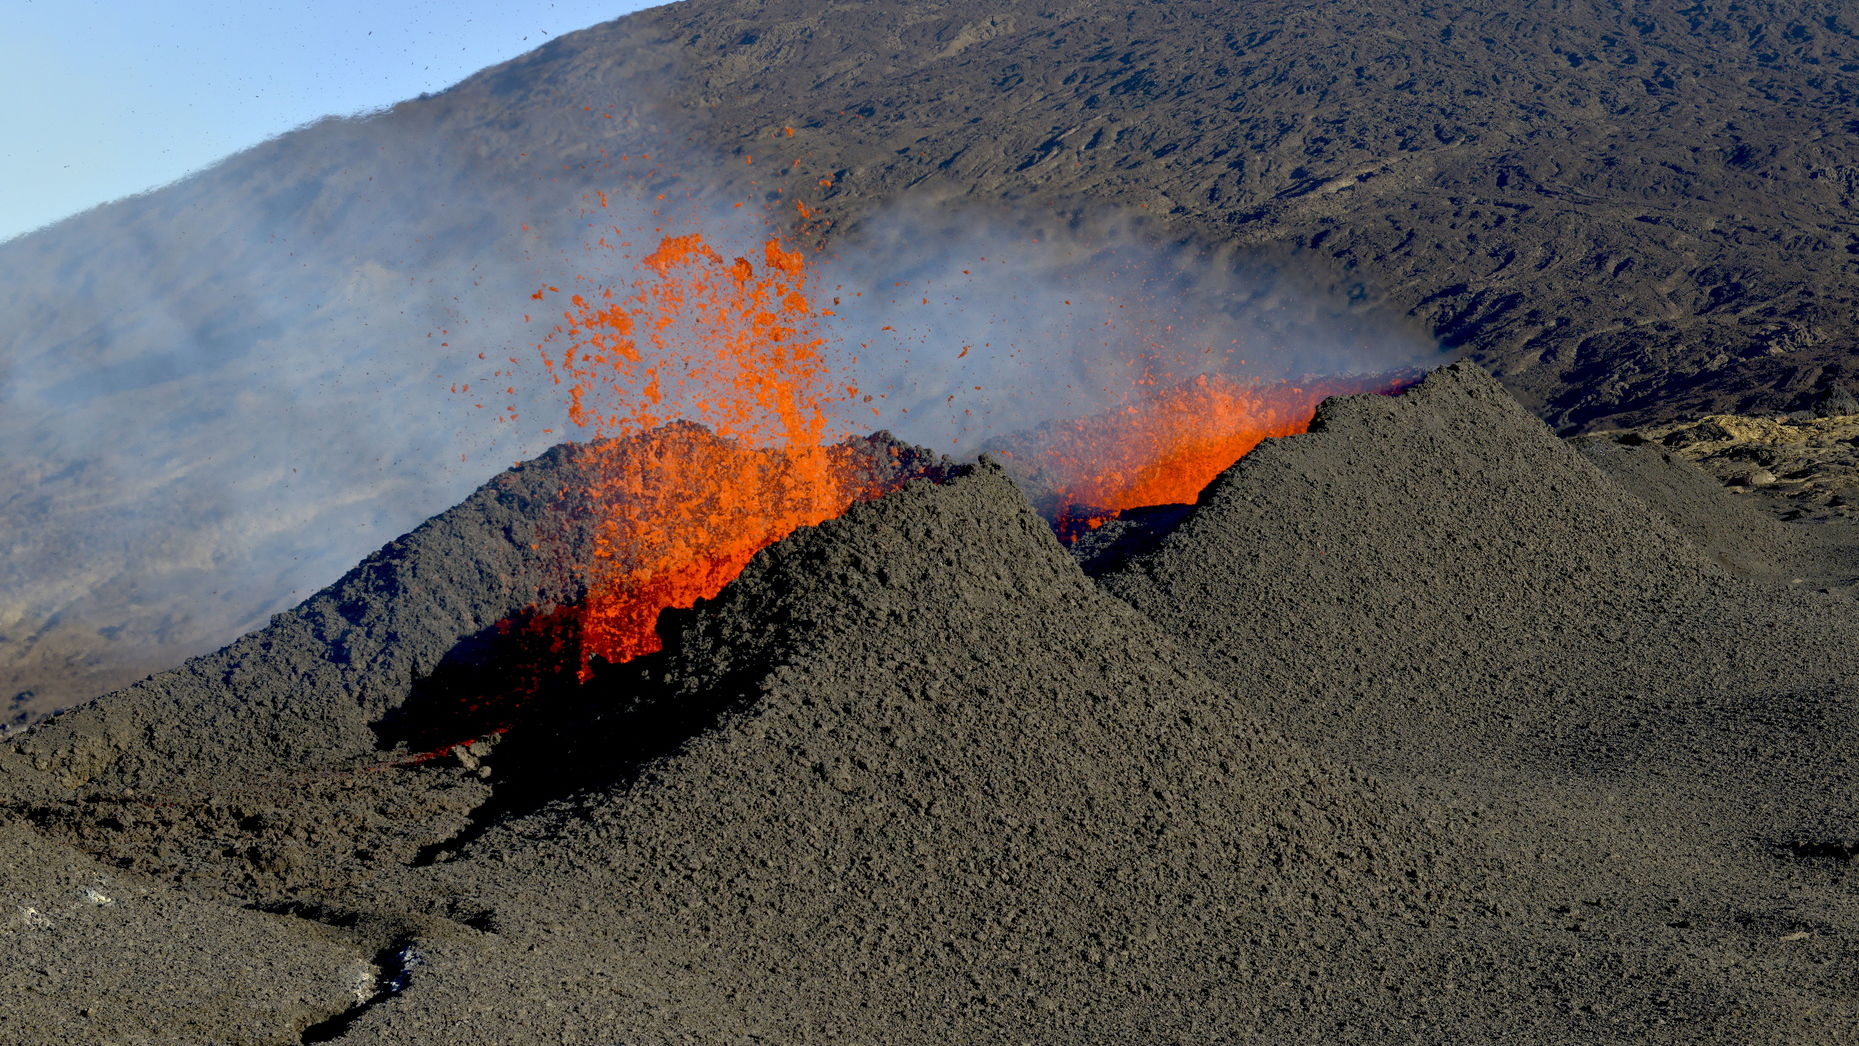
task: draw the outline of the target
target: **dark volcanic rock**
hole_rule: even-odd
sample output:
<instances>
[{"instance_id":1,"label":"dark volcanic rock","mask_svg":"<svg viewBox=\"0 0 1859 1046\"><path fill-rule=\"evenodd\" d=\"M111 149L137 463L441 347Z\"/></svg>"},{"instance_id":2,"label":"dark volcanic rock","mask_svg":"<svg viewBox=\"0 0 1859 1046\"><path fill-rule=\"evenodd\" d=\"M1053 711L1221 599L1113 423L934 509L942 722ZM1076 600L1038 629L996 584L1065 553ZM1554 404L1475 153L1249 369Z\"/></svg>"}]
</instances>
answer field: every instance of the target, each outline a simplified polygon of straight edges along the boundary
<instances>
[{"instance_id":1,"label":"dark volcanic rock","mask_svg":"<svg viewBox=\"0 0 1859 1046\"><path fill-rule=\"evenodd\" d=\"M0 765L20 774L29 762L63 788L140 786L182 774L236 779L262 767L320 768L374 752L376 738L368 727L405 699L410 682L431 672L459 638L477 632L530 606L570 602L580 594L571 564L584 559L586 535L561 524L573 518L575 448L567 445L496 477L465 501L376 553L332 585L262 629L221 650L63 715L15 742L20 756Z\"/></svg>"},{"instance_id":2,"label":"dark volcanic rock","mask_svg":"<svg viewBox=\"0 0 1859 1046\"><path fill-rule=\"evenodd\" d=\"M1095 576L1122 565L1132 557L1150 550L1189 513L1189 505L1161 505L1125 510L1095 528L1077 536L1068 546L1068 550L1088 575Z\"/></svg>"},{"instance_id":3,"label":"dark volcanic rock","mask_svg":"<svg viewBox=\"0 0 1859 1046\"><path fill-rule=\"evenodd\" d=\"M1404 393L1326 401L1311 434L1267 442L1216 480L1178 524L1158 514L1093 583L992 463L918 482L769 547L716 599L661 620L665 651L601 671L571 699L540 708L496 744L413 765L373 746L424 672L444 663L441 633L472 640L490 616L573 581L534 539L575 466L571 449L507 474L306 606L299 621L349 619L353 631L282 622L206 674L198 665L41 725L0 751L0 876L20 895L67 896L79 879L171 899L184 921L73 914L111 1021L159 1022L195 984L240 1035L365 1043L694 1041L1843 1042L1859 1020L1848 982L1859 911L1850 889L1852 750L1859 740L1852 602L1778 581L1761 526L1706 519L1725 496L1643 447L1589 447L1637 496L1534 421L1488 375L1461 363ZM62 985L72 941L37 937L6 953L9 984ZM222 940L251 945L277 989L233 998L215 984ZM0 1003L27 1042L69 1041L74 1017L43 996ZM423 615L431 642L395 659L393 632ZM376 973L344 1002L331 985L371 965ZM152 991L138 950L177 969ZM269 731L318 728L328 751Z\"/></svg>"},{"instance_id":4,"label":"dark volcanic rock","mask_svg":"<svg viewBox=\"0 0 1859 1046\"><path fill-rule=\"evenodd\" d=\"M29 822L91 853L149 873L246 898L276 898L302 888L337 889L377 862L410 860L421 845L453 834L487 790L459 771L400 763L379 751L373 725L406 700L415 682L431 673L458 642L532 606L573 599L579 582L570 566L586 536L572 527L576 448L562 447L494 478L466 501L382 549L334 584L259 630L216 652L57 716L0 747L0 814Z\"/></svg>"},{"instance_id":5,"label":"dark volcanic rock","mask_svg":"<svg viewBox=\"0 0 1859 1046\"><path fill-rule=\"evenodd\" d=\"M1362 0L1089 4L1044 8L959 1L898 8L773 2L674 4L564 38L551 48L465 82L408 121L507 110L551 128L564 122L549 107L653 97L718 153L753 154L754 167L722 165L729 193L815 196L844 228L908 193L1081 217L1108 207L1142 209L1171 235L1289 263L1351 301L1415 319L1445 344L1470 353L1557 427L1732 409L1797 409L1841 384L1855 340L1857 241L1846 221L1859 191L1847 144L1859 91L1859 24L1817 2L1625 5L1593 0L1525 12L1474 4Z\"/></svg>"},{"instance_id":6,"label":"dark volcanic rock","mask_svg":"<svg viewBox=\"0 0 1859 1046\"><path fill-rule=\"evenodd\" d=\"M1096 591L999 469L986 463L942 486L917 484L773 546L715 601L701 606L631 686L674 708L701 710L685 742L626 781L498 826L410 887L484 908L495 936L437 946L416 990L356 1023L354 1042L414 1042L443 1029L458 1042L773 1039L780 1041L1140 1041L1308 1037L1393 1025L1383 997L1457 1016L1484 1008L1477 999L1421 1001L1447 977L1479 982L1500 960L1530 952L1475 921L1464 874L1421 820L1367 782L1275 736L1128 608ZM1517 1024L1544 1018L1548 1000L1510 999ZM1426 927L1440 917L1468 920L1449 943ZM609 760L631 758L618 733Z\"/></svg>"},{"instance_id":7,"label":"dark volcanic rock","mask_svg":"<svg viewBox=\"0 0 1859 1046\"><path fill-rule=\"evenodd\" d=\"M1718 986L1737 1018L1696 997L1684 1009L1624 989L1606 1001L1622 1021L1685 1023L1684 1041L1765 1039L1790 1026L1810 1038L1841 1039L1855 1016L1850 996L1809 957L1782 947L1811 925L1843 938L1859 926L1859 909L1840 885L1775 857L1778 840L1834 836L1849 818L1850 752L1859 739L1859 633L1848 600L1734 574L1673 527L1674 521L1733 561L1776 563L1789 549L1761 554L1761 527L1734 516L1700 526L1711 500L1672 510L1675 484L1650 500L1668 502L1664 519L1530 419L1497 384L1467 363L1441 370L1401 397L1351 397L1325 402L1309 435L1265 443L1211 485L1193 514L1151 553L1104 577L1105 584L1193 651L1271 725L1321 751L1451 808L1481 811L1488 839L1529 858L1531 893L1582 899L1551 906L1588 950L1631 958L1662 927L1709 928L1680 968L1704 983L1742 970Z\"/></svg>"},{"instance_id":8,"label":"dark volcanic rock","mask_svg":"<svg viewBox=\"0 0 1859 1046\"><path fill-rule=\"evenodd\" d=\"M1859 42L1852 13L1822 2L1570 2L1550 8L1413 0L1225 0L1044 6L952 0L901 5L705 0L667 5L558 39L441 92L363 119L323 121L240 154L199 175L0 245L0 299L13 375L0 419L0 500L12 529L0 570L0 699L30 690L34 715L77 702L224 641L358 558L362 520L398 529L452 497L405 438L408 400L445 409L434 370L467 371L472 352L436 362L424 333L462 326L501 351L500 308L514 324L541 257L578 241L584 193L650 202L660 194L816 208L834 242L912 198L956 225L1010 231L1023 220L1094 232L1103 212L1144 215L1154 238L1205 249L1197 266L1242 289L1280 272L1361 323L1410 325L1479 360L1557 429L1670 420L1716 411L1839 410L1859 335L1859 242L1849 220L1859 196L1850 143L1859 96ZM368 373L325 401L308 375ZM292 497L290 526L249 510L256 490L268 506ZM375 472L382 455L418 464Z\"/></svg>"},{"instance_id":9,"label":"dark volcanic rock","mask_svg":"<svg viewBox=\"0 0 1859 1046\"><path fill-rule=\"evenodd\" d=\"M1716 478L1678 454L1640 438L1581 437L1570 444L1613 481L1638 496L1671 525L1726 566L1743 574L1820 587L1849 580L1854 570L1852 533L1833 534L1784 523L1751 499L1729 490Z\"/></svg>"},{"instance_id":10,"label":"dark volcanic rock","mask_svg":"<svg viewBox=\"0 0 1859 1046\"><path fill-rule=\"evenodd\" d=\"M277 898L304 889L334 891L377 864L404 861L464 829L468 812L485 802L489 789L460 759L425 761L405 741L447 747L508 723L459 713L466 700L482 700L499 658L535 657L504 636L579 599L585 579L576 565L592 560L582 448L569 443L496 476L465 501L380 550L332 586L224 649L57 716L0 746L0 817L22 818L93 853L154 874L182 878L248 898ZM877 485L940 470L942 461L881 434L851 442ZM652 433L640 453L663 441L717 439L699 427L676 423Z\"/></svg>"},{"instance_id":11,"label":"dark volcanic rock","mask_svg":"<svg viewBox=\"0 0 1859 1046\"><path fill-rule=\"evenodd\" d=\"M115 1042L170 1046L211 1043L263 1046L300 1043L305 1029L347 1010L372 991L377 973L366 952L335 932L312 923L210 903L154 881L104 865L54 841L16 826L0 826L0 955L0 1038L20 1046Z\"/></svg>"},{"instance_id":12,"label":"dark volcanic rock","mask_svg":"<svg viewBox=\"0 0 1859 1046\"><path fill-rule=\"evenodd\" d=\"M1153 553L1104 578L1108 588L1250 681L1272 706L1323 705L1321 687L1355 685L1319 666L1347 650L1343 664L1423 697L1415 714L1452 716L1466 726L1517 714L1533 721L1556 712L1528 696L1579 688L1582 708L1602 700L1595 687L1617 694L1696 687L1709 692L1774 678L1766 666L1787 661L1823 666L1814 674L1789 673L1794 683L1835 685L1848 678L1853 645L1817 620L1851 604L1751 584L1731 575L1650 508L1546 431L1476 366L1445 367L1400 397L1345 397L1325 401L1307 435L1266 442L1211 484L1198 507ZM1686 527L1751 559L1768 528L1730 513L1712 538L1695 522ZM1709 501L1688 511L1712 513Z\"/></svg>"},{"instance_id":13,"label":"dark volcanic rock","mask_svg":"<svg viewBox=\"0 0 1859 1046\"><path fill-rule=\"evenodd\" d=\"M1770 471L1775 481L1753 503L1788 520L1826 524L1859 522L1859 414L1818 417L1796 414L1784 417L1714 415L1703 419L1645 428L1626 435L1660 443L1725 483L1733 483L1755 469Z\"/></svg>"}]
</instances>

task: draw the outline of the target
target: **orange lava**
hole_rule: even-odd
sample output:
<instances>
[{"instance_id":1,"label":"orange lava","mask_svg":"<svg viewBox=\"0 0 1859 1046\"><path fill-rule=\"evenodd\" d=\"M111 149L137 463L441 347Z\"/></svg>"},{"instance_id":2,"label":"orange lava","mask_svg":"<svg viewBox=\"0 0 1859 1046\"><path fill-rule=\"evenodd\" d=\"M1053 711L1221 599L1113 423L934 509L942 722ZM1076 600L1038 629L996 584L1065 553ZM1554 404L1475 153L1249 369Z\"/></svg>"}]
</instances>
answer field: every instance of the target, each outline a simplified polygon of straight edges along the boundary
<instances>
[{"instance_id":1,"label":"orange lava","mask_svg":"<svg viewBox=\"0 0 1859 1046\"><path fill-rule=\"evenodd\" d=\"M552 379L566 390L570 420L596 438L590 450L588 499L595 516L593 558L580 620L582 657L620 662L661 649L656 623L661 611L714 596L758 551L795 530L840 515L853 501L869 495L843 450L825 447L828 407L857 389L831 384L806 287L804 257L771 238L755 260L723 257L699 235L666 237L641 263L653 274L624 290L571 295L554 334L538 348ZM674 417L700 423L659 429Z\"/></svg>"},{"instance_id":2,"label":"orange lava","mask_svg":"<svg viewBox=\"0 0 1859 1046\"><path fill-rule=\"evenodd\" d=\"M839 516L855 501L872 493L859 487L845 449L803 443L756 448L691 425L648 439L619 439L595 446L599 482L588 491L601 512L595 535L595 563L582 616L582 654L619 662L659 650L662 644L655 626L661 611L714 596L743 570L755 553L802 527Z\"/></svg>"},{"instance_id":3,"label":"orange lava","mask_svg":"<svg viewBox=\"0 0 1859 1046\"><path fill-rule=\"evenodd\" d=\"M1300 385L1251 383L1216 374L1202 375L1175 385L1140 385L1120 410L1049 425L1020 456L1030 458L1060 493L1055 522L1062 540L1070 541L1131 508L1193 502L1208 483L1264 440L1306 432L1320 400L1336 394L1397 391L1401 386L1384 378L1334 378Z\"/></svg>"},{"instance_id":4,"label":"orange lava","mask_svg":"<svg viewBox=\"0 0 1859 1046\"><path fill-rule=\"evenodd\" d=\"M829 371L802 255L770 238L754 258L725 256L696 234L664 237L640 262L646 275L629 285L579 293L546 286L531 297L561 305L560 320L538 349L549 376L565 393L569 419L589 436L583 495L593 520L583 603L550 624L548 649L560 652L584 681L593 657L620 663L661 649L660 613L715 596L761 550L797 529L836 517L857 501L883 492L848 448L827 446L830 411L861 393ZM1303 432L1324 395L1385 389L1386 381L1341 379L1314 385L1261 385L1213 375L1167 385L1145 374L1132 382L1121 410L1047 427L1024 448L1046 486L1061 493L1055 513L1061 537L1070 540L1128 508L1191 501L1211 479L1265 438Z\"/></svg>"}]
</instances>

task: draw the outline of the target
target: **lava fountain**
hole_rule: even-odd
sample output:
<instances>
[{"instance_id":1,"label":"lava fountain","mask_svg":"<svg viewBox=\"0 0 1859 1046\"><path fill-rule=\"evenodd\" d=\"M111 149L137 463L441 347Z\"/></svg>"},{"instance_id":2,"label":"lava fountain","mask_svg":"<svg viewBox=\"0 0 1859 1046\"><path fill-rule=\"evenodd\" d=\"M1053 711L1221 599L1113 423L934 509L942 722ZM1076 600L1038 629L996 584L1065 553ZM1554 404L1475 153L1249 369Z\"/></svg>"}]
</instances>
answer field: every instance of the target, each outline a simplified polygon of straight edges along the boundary
<instances>
[{"instance_id":1,"label":"lava fountain","mask_svg":"<svg viewBox=\"0 0 1859 1046\"><path fill-rule=\"evenodd\" d=\"M699 234L665 238L641 263L652 275L626 290L569 294L559 323L538 349L550 379L565 390L569 421L592 436L586 496L596 527L581 620L581 656L619 663L661 648L656 623L661 611L713 596L760 550L799 528L836 517L855 501L883 492L852 447L826 445L828 406L858 392L851 386L831 384L807 291L803 256L770 238L757 261L719 254ZM561 291L544 287L538 301Z\"/></svg>"}]
</instances>

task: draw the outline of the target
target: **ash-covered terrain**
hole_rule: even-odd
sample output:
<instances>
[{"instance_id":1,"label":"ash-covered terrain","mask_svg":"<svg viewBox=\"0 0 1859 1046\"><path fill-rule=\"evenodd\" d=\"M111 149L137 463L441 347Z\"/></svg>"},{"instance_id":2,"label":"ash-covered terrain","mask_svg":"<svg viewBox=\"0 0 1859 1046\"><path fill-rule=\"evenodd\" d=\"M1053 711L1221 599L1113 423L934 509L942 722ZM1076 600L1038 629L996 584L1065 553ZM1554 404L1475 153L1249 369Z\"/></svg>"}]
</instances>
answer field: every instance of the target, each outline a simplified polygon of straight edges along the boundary
<instances>
[{"instance_id":1,"label":"ash-covered terrain","mask_svg":"<svg viewBox=\"0 0 1859 1046\"><path fill-rule=\"evenodd\" d=\"M913 251L870 266L882 280L967 269L1000 244L951 240L948 229L1048 240L1065 231L1186 253L1194 273L1234 301L1269 283L1290 289L1250 309L1238 326L1305 308L1378 342L1413 336L1480 361L1558 432L1795 410L1852 390L1859 171L1851 154L1859 44L1851 12L1808 0L1488 5L1425 1L908 4L693 1L654 9L559 39L430 97L297 130L180 182L0 245L0 314L7 320L0 401L0 493L10 540L0 547L0 699L28 719L220 645L302 598L382 542L464 496L490 464L533 456L554 441L532 431L495 445L445 392L475 360L529 340L519 321L530 290L591 268L584 246L608 224L588 200L604 191L637 227L658 200L746 203L788 221L807 205L806 236L834 251L884 234ZM1324 325L1300 324L1251 357L1296 376ZM999 310L1027 341L1044 344L1057 295ZM899 214L935 214L927 233Z\"/></svg>"},{"instance_id":2,"label":"ash-covered terrain","mask_svg":"<svg viewBox=\"0 0 1859 1046\"><path fill-rule=\"evenodd\" d=\"M1827 5L1579 2L1498 9L1450 3L840 4L690 0L575 33L433 96L295 131L179 183L0 245L0 507L0 1042L39 1043L1190 1042L1859 1043L1853 808L1859 674L1859 389L1854 383L1859 27ZM688 231L782 267L784 316L820 316L821 368L871 435L795 456L680 421L614 442L565 443L552 380L527 361L565 304L626 290L634 254ZM755 502L808 465L850 469L840 510L767 514L807 522L610 661L591 646L614 578L643 592L741 565L678 532L648 551L611 524L640 482L751 454L757 476L672 517L759 546ZM1191 504L1109 503L1211 444L1114 396L1134 386L1280 412ZM637 283L639 324L671 316Z\"/></svg>"},{"instance_id":3,"label":"ash-covered terrain","mask_svg":"<svg viewBox=\"0 0 1859 1046\"><path fill-rule=\"evenodd\" d=\"M716 598L659 619L663 651L555 679L487 712L482 698L524 633L497 624L573 603L581 451L569 445L509 471L234 646L40 724L0 748L4 966L0 1030L9 1041L470 1043L1034 1041L1837 1043L1855 1041L1852 790L1859 649L1850 599L1829 585L1859 545L1794 541L1799 531L1644 439L1561 441L1477 367L1458 363L1399 395L1328 399L1307 434L1266 441L1179 512L1135 514L1147 530L1088 575L995 462L958 466L869 440L871 467L918 479L767 548Z\"/></svg>"}]
</instances>

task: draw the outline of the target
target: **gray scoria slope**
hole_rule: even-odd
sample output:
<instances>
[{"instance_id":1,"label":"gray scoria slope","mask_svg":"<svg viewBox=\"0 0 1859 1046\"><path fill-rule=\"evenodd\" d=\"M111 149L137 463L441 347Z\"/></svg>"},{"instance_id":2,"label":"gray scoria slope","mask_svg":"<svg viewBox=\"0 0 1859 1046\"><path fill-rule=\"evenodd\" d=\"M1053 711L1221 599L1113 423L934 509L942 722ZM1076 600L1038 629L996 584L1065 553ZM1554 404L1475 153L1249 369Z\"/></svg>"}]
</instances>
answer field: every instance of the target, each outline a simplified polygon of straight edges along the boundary
<instances>
[{"instance_id":1,"label":"gray scoria slope","mask_svg":"<svg viewBox=\"0 0 1859 1046\"><path fill-rule=\"evenodd\" d=\"M997 467L911 466L927 478L771 546L716 599L660 621L667 647L517 714L502 741L419 763L394 741L458 726L429 688L462 649L486 672L485 623L573 583L528 546L576 460L571 449L503 476L297 613L364 591L383 609L318 635L285 621L217 657L42 724L0 752L0 797L14 902L0 1011L26 1042L70 1042L73 1028L212 1022L229 1042L554 1043L782 1041L1780 1043L1854 1042L1852 832L1855 648L1849 602L1778 575L1755 521L1699 525L1729 495L1644 468L1614 468L1636 495L1551 434L1476 367L1453 365L1400 396L1328 400L1310 434L1267 442L1213 483L1179 525L1093 583ZM426 652L344 663L388 622L419 619ZM218 977L229 946L266 975L259 995ZM276 728L320 729L330 752L267 736ZM164 716L226 731L218 760L204 727L170 731Z\"/></svg>"},{"instance_id":2,"label":"gray scoria slope","mask_svg":"<svg viewBox=\"0 0 1859 1046\"><path fill-rule=\"evenodd\" d=\"M1640 1039L1654 1022L1679 1024L1676 1041L1848 1041L1856 1008L1847 973L1855 917L1850 885L1859 628L1850 599L1813 590L1776 569L1809 549L1709 484L1683 483L1652 468L1616 469L1644 492L1636 498L1540 426L1483 372L1462 363L1436 372L1404 396L1327 400L1308 435L1265 443L1208 487L1191 516L1152 551L1103 578L1105 585L1199 655L1201 664L1274 728L1420 798L1480 818L1482 842L1516 856L1536 900L1519 918L1566 929L1570 946L1631 968L1636 961L1723 981L1709 994L1680 1000L1635 971L1604 996L1585 1000L1601 1029L1617 1016Z\"/></svg>"},{"instance_id":3,"label":"gray scoria slope","mask_svg":"<svg viewBox=\"0 0 1859 1046\"><path fill-rule=\"evenodd\" d=\"M643 722L656 704L714 716L685 745L622 781L495 827L455 859L418 874L418 887L486 911L493 933L435 945L414 989L370 1012L350 1033L355 1042L414 1042L447 1031L455 1042L749 1041L1204 1041L1230 1035L1312 1038L1356 1027L1394 1028L1429 1009L1414 984L1436 992L1446 977L1480 983L1492 967L1532 950L1479 927L1445 947L1434 921L1480 910L1435 835L1369 783L1279 738L1195 669L1141 617L1093 587L1002 472L986 464L941 486L919 483L778 544L678 630L666 654L611 683L623 693L652 692L629 717ZM618 768L637 730L623 719L606 727ZM1544 1018L1543 999L1514 998L1521 1020ZM1456 1020L1471 997L1434 1004Z\"/></svg>"}]
</instances>

